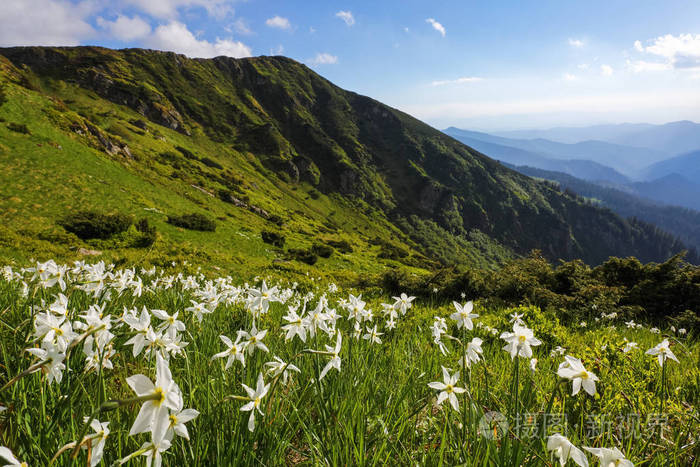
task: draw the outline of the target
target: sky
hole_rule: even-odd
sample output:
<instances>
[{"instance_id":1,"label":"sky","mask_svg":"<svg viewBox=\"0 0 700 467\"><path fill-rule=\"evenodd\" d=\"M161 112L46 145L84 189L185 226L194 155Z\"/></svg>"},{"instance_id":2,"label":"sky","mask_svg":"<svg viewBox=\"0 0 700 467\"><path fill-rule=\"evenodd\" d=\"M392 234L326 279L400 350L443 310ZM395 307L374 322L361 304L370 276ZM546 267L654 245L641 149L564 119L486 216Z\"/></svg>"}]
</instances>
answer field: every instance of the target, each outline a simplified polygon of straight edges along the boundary
<instances>
[{"instance_id":1,"label":"sky","mask_svg":"<svg viewBox=\"0 0 700 467\"><path fill-rule=\"evenodd\" d=\"M139 47L174 51L191 57L284 55L302 62L343 88L369 96L397 108L441 129L450 126L489 131L629 122L661 123L686 119L700 122L700 2L682 0L440 0L356 0L0 0L0 46L31 45L97 45L114 48Z\"/></svg>"}]
</instances>

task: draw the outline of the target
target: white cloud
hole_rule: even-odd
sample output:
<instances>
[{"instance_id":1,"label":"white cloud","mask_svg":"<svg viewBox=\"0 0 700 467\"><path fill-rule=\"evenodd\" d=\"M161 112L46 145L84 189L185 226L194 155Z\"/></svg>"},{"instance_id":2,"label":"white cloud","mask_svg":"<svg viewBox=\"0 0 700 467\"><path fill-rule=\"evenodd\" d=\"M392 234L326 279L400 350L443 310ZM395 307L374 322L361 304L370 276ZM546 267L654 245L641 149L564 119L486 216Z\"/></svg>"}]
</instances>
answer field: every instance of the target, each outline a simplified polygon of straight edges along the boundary
<instances>
[{"instance_id":1,"label":"white cloud","mask_svg":"<svg viewBox=\"0 0 700 467\"><path fill-rule=\"evenodd\" d=\"M573 81L577 80L577 76L574 75L569 73L565 73L563 76L564 80L567 81Z\"/></svg>"},{"instance_id":2,"label":"white cloud","mask_svg":"<svg viewBox=\"0 0 700 467\"><path fill-rule=\"evenodd\" d=\"M677 36L669 34L655 38L651 42L651 46L643 47L640 41L635 41L635 49L666 59L668 65L673 68L700 68L700 34L681 34Z\"/></svg>"},{"instance_id":3,"label":"white cloud","mask_svg":"<svg viewBox=\"0 0 700 467\"><path fill-rule=\"evenodd\" d=\"M568 44L573 47L577 48L581 48L585 45L583 41L579 39L569 38L568 40Z\"/></svg>"},{"instance_id":4,"label":"white cloud","mask_svg":"<svg viewBox=\"0 0 700 467\"><path fill-rule=\"evenodd\" d=\"M272 17L266 20L266 25L270 27L277 28L285 30L291 29L291 25L288 19L283 17L277 16Z\"/></svg>"},{"instance_id":5,"label":"white cloud","mask_svg":"<svg viewBox=\"0 0 700 467\"><path fill-rule=\"evenodd\" d=\"M128 42L143 38L147 36L151 33L151 28L150 24L140 17L136 16L130 18L126 16L119 15L116 20L112 21L106 20L99 16L96 21L98 25L108 33L112 37L124 42Z\"/></svg>"},{"instance_id":6,"label":"white cloud","mask_svg":"<svg viewBox=\"0 0 700 467\"><path fill-rule=\"evenodd\" d=\"M582 64L577 65L577 68L581 70L585 70L589 69L589 64L584 63Z\"/></svg>"},{"instance_id":7,"label":"white cloud","mask_svg":"<svg viewBox=\"0 0 700 467\"><path fill-rule=\"evenodd\" d=\"M345 22L347 26L352 26L355 24L355 20L351 11L341 11L343 10L336 12L335 16L341 19Z\"/></svg>"},{"instance_id":8,"label":"white cloud","mask_svg":"<svg viewBox=\"0 0 700 467\"><path fill-rule=\"evenodd\" d=\"M438 22L434 19L433 18L430 18L426 19L427 24L428 23L437 31L444 37L446 36L446 31L442 24Z\"/></svg>"},{"instance_id":9,"label":"white cloud","mask_svg":"<svg viewBox=\"0 0 700 467\"><path fill-rule=\"evenodd\" d=\"M244 19L239 18L225 29L229 32L235 31L237 34L244 35L252 35L253 31L252 30Z\"/></svg>"},{"instance_id":10,"label":"white cloud","mask_svg":"<svg viewBox=\"0 0 700 467\"><path fill-rule=\"evenodd\" d=\"M60 0L0 0L0 46L36 45L55 46L72 46L79 45L82 40L95 36L95 31L88 22L88 17L93 13L94 5L87 1L76 3Z\"/></svg>"},{"instance_id":11,"label":"white cloud","mask_svg":"<svg viewBox=\"0 0 700 467\"><path fill-rule=\"evenodd\" d=\"M178 17L180 9L201 8L205 9L209 15L219 18L222 18L234 11L227 0L124 0L124 4L129 4L134 6L150 16L161 19L174 19Z\"/></svg>"},{"instance_id":12,"label":"white cloud","mask_svg":"<svg viewBox=\"0 0 700 467\"><path fill-rule=\"evenodd\" d=\"M251 49L241 42L230 39L219 39L218 37L214 43L204 40L197 39L188 29L185 24L175 21L169 23L158 27L146 42L149 47L181 53L190 57L206 58L210 58L218 56L241 57L247 57L252 55Z\"/></svg>"},{"instance_id":13,"label":"white cloud","mask_svg":"<svg viewBox=\"0 0 700 467\"><path fill-rule=\"evenodd\" d=\"M671 70L673 66L669 63L661 62L649 62L641 60L633 61L628 59L626 63L627 64L627 68L631 70L636 73Z\"/></svg>"},{"instance_id":14,"label":"white cloud","mask_svg":"<svg viewBox=\"0 0 700 467\"><path fill-rule=\"evenodd\" d=\"M612 67L610 65L604 64L600 66L601 72L601 74L604 76L611 76L613 73L614 72Z\"/></svg>"},{"instance_id":15,"label":"white cloud","mask_svg":"<svg viewBox=\"0 0 700 467\"><path fill-rule=\"evenodd\" d=\"M311 65L313 66L331 64L336 64L338 61L338 57L327 53L318 53L315 57L307 61Z\"/></svg>"},{"instance_id":16,"label":"white cloud","mask_svg":"<svg viewBox=\"0 0 700 467\"><path fill-rule=\"evenodd\" d=\"M455 84L462 84L482 81L484 78L476 77L463 77L453 80L442 80L434 81L430 84L433 86L439 86Z\"/></svg>"},{"instance_id":17,"label":"white cloud","mask_svg":"<svg viewBox=\"0 0 700 467\"><path fill-rule=\"evenodd\" d=\"M275 48L271 48L270 51L270 55L274 56L277 55L282 55L284 52L284 46L280 44Z\"/></svg>"}]
</instances>

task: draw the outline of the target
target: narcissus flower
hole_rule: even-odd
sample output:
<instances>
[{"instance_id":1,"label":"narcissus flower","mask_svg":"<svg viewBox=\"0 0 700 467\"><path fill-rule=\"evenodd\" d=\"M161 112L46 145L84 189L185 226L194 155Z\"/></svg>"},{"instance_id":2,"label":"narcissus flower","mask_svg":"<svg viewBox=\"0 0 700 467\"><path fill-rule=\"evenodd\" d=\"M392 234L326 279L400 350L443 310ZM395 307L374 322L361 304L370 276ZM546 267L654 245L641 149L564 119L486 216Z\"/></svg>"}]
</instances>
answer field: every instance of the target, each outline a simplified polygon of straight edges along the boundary
<instances>
[{"instance_id":1,"label":"narcissus flower","mask_svg":"<svg viewBox=\"0 0 700 467\"><path fill-rule=\"evenodd\" d=\"M608 448L595 448L585 447L583 448L600 459L600 467L634 467L634 465L631 461L627 460L621 451L617 448L610 449Z\"/></svg>"},{"instance_id":2,"label":"narcissus flower","mask_svg":"<svg viewBox=\"0 0 700 467\"><path fill-rule=\"evenodd\" d=\"M0 457L6 460L10 464L4 464L4 467L28 467L28 464L25 462L20 462L7 447L0 446Z\"/></svg>"},{"instance_id":3,"label":"narcissus flower","mask_svg":"<svg viewBox=\"0 0 700 467\"><path fill-rule=\"evenodd\" d=\"M570 458L578 465L582 467L588 467L588 462L584 453L570 442L567 438L557 433L548 437L547 444L547 450L552 451L552 455L559 460L560 465L563 467Z\"/></svg>"},{"instance_id":4,"label":"narcissus flower","mask_svg":"<svg viewBox=\"0 0 700 467\"><path fill-rule=\"evenodd\" d=\"M340 332L338 332L337 337L336 343L335 347L333 347L326 345L327 354L331 355L331 359L325 366L321 372L319 379L323 379L327 373L331 368L336 368L340 373L341 369L341 360L339 356L341 349L342 341L342 337Z\"/></svg>"},{"instance_id":5,"label":"narcissus flower","mask_svg":"<svg viewBox=\"0 0 700 467\"><path fill-rule=\"evenodd\" d=\"M665 360L669 358L677 362L679 362L677 358L674 354L670 349L668 339L664 339L663 341L656 346L646 351L645 354L655 356L657 356L658 362L660 366L663 366Z\"/></svg>"},{"instance_id":6,"label":"narcissus flower","mask_svg":"<svg viewBox=\"0 0 700 467\"><path fill-rule=\"evenodd\" d=\"M512 360L517 356L530 359L532 356L532 351L531 347L541 345L541 341L539 339L535 338L532 330L528 328L515 323L513 327L513 332L503 332L500 337L507 342L503 349L510 353Z\"/></svg>"},{"instance_id":7,"label":"narcissus flower","mask_svg":"<svg viewBox=\"0 0 700 467\"><path fill-rule=\"evenodd\" d=\"M455 386L459 380L460 372L456 372L454 375L450 375L448 370L444 367L442 367L443 378L443 382L432 382L428 384L429 387L436 390L441 391L438 395L437 404L441 405L443 401L448 400L455 411L459 411L459 403L456 394L464 393L466 389Z\"/></svg>"},{"instance_id":8,"label":"narcissus flower","mask_svg":"<svg viewBox=\"0 0 700 467\"><path fill-rule=\"evenodd\" d=\"M235 342L232 342L231 339L224 335L220 335L220 340L228 347L225 351L215 354L212 359L229 357L228 358L224 369L228 369L236 359L245 367L245 356L244 352L246 344L245 342L240 342L241 335L239 334Z\"/></svg>"},{"instance_id":9,"label":"narcissus flower","mask_svg":"<svg viewBox=\"0 0 700 467\"><path fill-rule=\"evenodd\" d=\"M270 384L264 385L263 373L259 373L255 390L244 384L242 385L247 394L248 403L241 407L240 411L251 411L248 423L248 429L252 432L255 428L255 410L257 409L261 416L265 416L260 407L262 399L267 393L270 387Z\"/></svg>"},{"instance_id":10,"label":"narcissus flower","mask_svg":"<svg viewBox=\"0 0 700 467\"><path fill-rule=\"evenodd\" d=\"M160 354L156 354L156 380L155 384L146 376L139 374L127 378L127 383L139 397L153 396L153 398L144 402L130 431L130 435L151 431L153 442L157 444L163 440L169 425L169 408L176 411L181 410L183 403L182 395L179 386L174 382L166 360L164 360Z\"/></svg>"},{"instance_id":11,"label":"narcissus flower","mask_svg":"<svg viewBox=\"0 0 700 467\"><path fill-rule=\"evenodd\" d=\"M457 311L450 316L451 319L457 322L458 329L464 327L469 330L473 330L473 319L478 317L478 314L471 313L473 309L473 302L469 301L463 305L460 305L456 300L453 304Z\"/></svg>"},{"instance_id":12,"label":"narcissus flower","mask_svg":"<svg viewBox=\"0 0 700 467\"><path fill-rule=\"evenodd\" d=\"M576 395L580 391L581 387L591 396L595 395L596 391L595 382L600 379L593 373L585 369L580 359L570 356L566 356L564 362L560 364L557 373L560 377L568 379L573 382L573 386L572 395Z\"/></svg>"}]
</instances>

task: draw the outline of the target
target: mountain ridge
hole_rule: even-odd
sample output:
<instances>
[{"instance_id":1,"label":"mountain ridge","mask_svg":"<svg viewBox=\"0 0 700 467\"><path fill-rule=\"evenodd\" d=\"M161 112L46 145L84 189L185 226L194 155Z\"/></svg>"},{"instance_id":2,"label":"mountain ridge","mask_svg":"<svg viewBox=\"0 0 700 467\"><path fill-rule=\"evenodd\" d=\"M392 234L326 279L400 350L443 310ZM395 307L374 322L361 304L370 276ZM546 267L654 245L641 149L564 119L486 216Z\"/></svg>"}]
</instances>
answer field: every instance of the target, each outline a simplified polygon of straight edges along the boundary
<instances>
[{"instance_id":1,"label":"mountain ridge","mask_svg":"<svg viewBox=\"0 0 700 467\"><path fill-rule=\"evenodd\" d=\"M77 143L95 145L138 177L143 170L155 171L155 184L165 183L160 174L171 173L169 183L196 187L209 195L228 191L228 199L244 196L260 200L260 205L271 211L301 187L325 205L306 215L318 225L326 221L335 203L357 206L348 216L371 216L386 223L384 238L372 240L371 227L362 241L384 245L393 241L446 263L487 256L489 261L538 249L551 259L580 259L597 264L612 255L635 255L644 261L662 260L685 248L678 240L659 236L645 226L629 222L511 170L408 115L368 97L340 89L304 65L284 57L192 59L172 53L132 49L29 47L0 49L0 70L16 95L24 93L55 104L44 112L58 122L53 129L68 133ZM226 207L205 195L199 209L221 211ZM242 163L256 182L241 182L230 171L242 171ZM192 160L210 160L210 167L191 172ZM160 130L150 128L153 123L173 132L162 140L155 136ZM335 231L357 236L336 222ZM292 215L286 214L297 228L304 229ZM254 187L265 182L267 192ZM300 234L301 243L314 240ZM201 153L193 159L187 153ZM400 237L394 227L408 237Z\"/></svg>"}]
</instances>

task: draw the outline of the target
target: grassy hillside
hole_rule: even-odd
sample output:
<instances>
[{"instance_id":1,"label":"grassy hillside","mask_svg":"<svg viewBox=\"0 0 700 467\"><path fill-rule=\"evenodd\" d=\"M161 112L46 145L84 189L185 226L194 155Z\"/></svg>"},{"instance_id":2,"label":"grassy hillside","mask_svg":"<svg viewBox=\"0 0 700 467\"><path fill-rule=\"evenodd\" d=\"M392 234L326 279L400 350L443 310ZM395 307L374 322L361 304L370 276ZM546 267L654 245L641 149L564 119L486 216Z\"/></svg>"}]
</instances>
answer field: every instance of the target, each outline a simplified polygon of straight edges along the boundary
<instances>
[{"instance_id":1,"label":"grassy hillside","mask_svg":"<svg viewBox=\"0 0 700 467\"><path fill-rule=\"evenodd\" d=\"M537 248L552 260L580 258L597 264L611 255L637 255L642 261L663 260L684 248L682 244L643 225L633 224L507 168L405 114L366 97L341 90L300 63L281 57L191 59L171 53L81 47L0 49L0 80L4 93L0 110L0 164L7 181L0 188L0 252L3 256L77 258L94 249L107 258L154 265L186 259L198 264L217 264L238 272L274 269L301 275L315 267L332 274L375 272L403 263L417 272L434 267L437 262L490 266ZM107 239L81 240L59 225L66 216L88 210L127 213L136 221L145 218L158 234L149 248L137 247L143 235L133 228ZM192 231L166 222L170 216L199 213L216 222L216 232ZM262 231L285 236L284 244L263 243Z\"/></svg>"}]
</instances>

